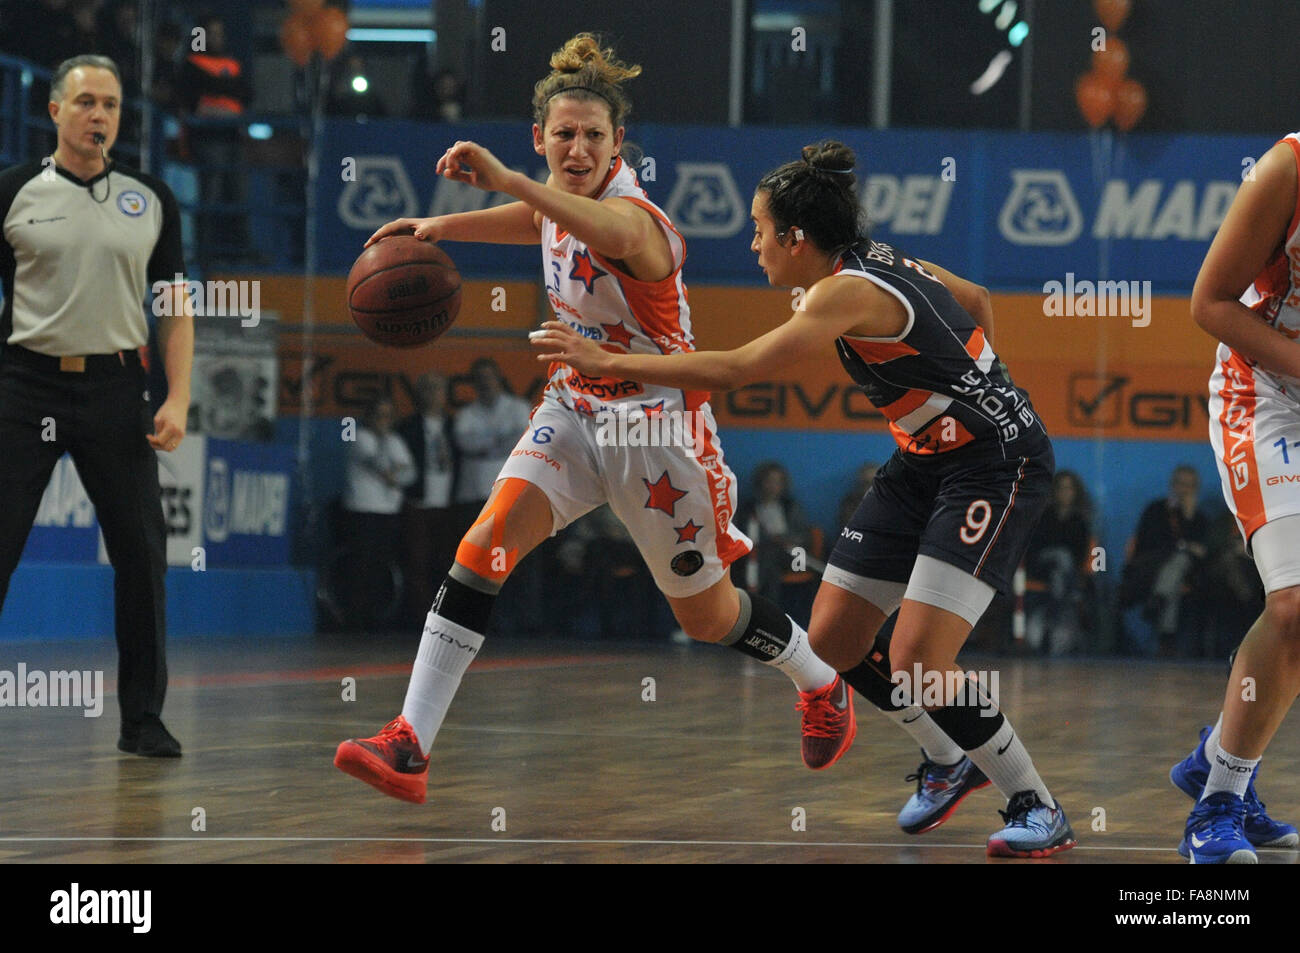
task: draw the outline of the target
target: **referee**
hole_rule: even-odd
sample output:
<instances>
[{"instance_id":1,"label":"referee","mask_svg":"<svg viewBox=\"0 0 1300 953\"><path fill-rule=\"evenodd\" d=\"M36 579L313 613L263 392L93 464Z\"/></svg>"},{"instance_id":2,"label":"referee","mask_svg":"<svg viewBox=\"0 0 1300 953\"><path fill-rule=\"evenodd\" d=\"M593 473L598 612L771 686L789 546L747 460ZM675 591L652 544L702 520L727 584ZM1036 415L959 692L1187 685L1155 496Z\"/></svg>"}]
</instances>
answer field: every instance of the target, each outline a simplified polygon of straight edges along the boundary
<instances>
[{"instance_id":1,"label":"referee","mask_svg":"<svg viewBox=\"0 0 1300 953\"><path fill-rule=\"evenodd\" d=\"M4 299L0 328L0 607L52 471L63 452L69 453L98 516L115 577L115 625L119 654L118 693L122 722L118 748L124 752L155 757L180 757L181 746L160 721L166 688L165 609L166 532L161 504L156 450L174 451L185 435L193 349L193 325L183 283L173 283L184 271L179 213L173 194L161 181L119 165L107 158L118 133L122 101L121 76L112 59L86 54L63 61L53 76L49 111L58 135L54 155L0 171L0 278ZM143 304L148 287L167 280L173 300L157 329L169 388L166 401L152 414L140 353L149 335Z\"/></svg>"}]
</instances>

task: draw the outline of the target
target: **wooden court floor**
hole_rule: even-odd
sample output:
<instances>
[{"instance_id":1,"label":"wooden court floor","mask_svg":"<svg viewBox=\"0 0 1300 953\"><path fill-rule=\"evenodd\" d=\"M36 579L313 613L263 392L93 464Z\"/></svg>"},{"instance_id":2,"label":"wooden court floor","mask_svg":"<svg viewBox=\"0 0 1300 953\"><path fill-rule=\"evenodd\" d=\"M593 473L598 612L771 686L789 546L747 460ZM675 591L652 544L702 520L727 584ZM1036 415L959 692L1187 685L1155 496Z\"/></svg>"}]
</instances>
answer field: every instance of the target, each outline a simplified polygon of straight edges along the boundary
<instances>
[{"instance_id":1,"label":"wooden court floor","mask_svg":"<svg viewBox=\"0 0 1300 953\"><path fill-rule=\"evenodd\" d=\"M917 838L900 833L894 816L914 786L903 780L919 761L917 748L871 708L858 705L859 733L853 749L828 771L810 772L800 762L795 694L786 678L721 648L491 641L464 681L434 750L427 804L413 805L390 799L334 769L331 758L340 739L372 734L400 710L415 639L379 641L176 641L171 646L171 683L164 719L186 748L182 760L151 760L117 753L117 698L109 696L99 719L70 708L0 707L0 863L715 862L1025 863L987 860L983 846L1003 804L992 788L974 793L942 828ZM966 667L998 671L1001 700L1075 827L1080 847L1040 864L1184 863L1175 851L1190 802L1168 782L1168 767L1188 751L1200 726L1215 716L1225 676L1223 665L1172 662L1019 660L973 656ZM111 644L19 643L2 646L0 669L103 669L110 691L116 664ZM1276 817L1300 818L1299 737L1291 720L1282 727L1261 773L1260 793ZM1264 863L1297 863L1296 851L1263 851ZM355 700L344 700L344 678L355 678Z\"/></svg>"}]
</instances>

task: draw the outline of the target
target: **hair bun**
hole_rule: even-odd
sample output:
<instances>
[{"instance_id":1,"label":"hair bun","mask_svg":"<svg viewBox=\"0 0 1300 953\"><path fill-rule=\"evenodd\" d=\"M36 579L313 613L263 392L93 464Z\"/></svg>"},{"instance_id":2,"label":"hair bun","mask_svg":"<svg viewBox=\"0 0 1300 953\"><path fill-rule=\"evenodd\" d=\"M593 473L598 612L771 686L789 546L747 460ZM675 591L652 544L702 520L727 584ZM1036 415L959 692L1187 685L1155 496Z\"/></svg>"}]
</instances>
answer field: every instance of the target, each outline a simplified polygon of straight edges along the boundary
<instances>
[{"instance_id":1,"label":"hair bun","mask_svg":"<svg viewBox=\"0 0 1300 953\"><path fill-rule=\"evenodd\" d=\"M856 165L856 157L852 149L838 141L830 140L802 147L802 159L815 170L823 172L841 173L851 173Z\"/></svg>"}]
</instances>

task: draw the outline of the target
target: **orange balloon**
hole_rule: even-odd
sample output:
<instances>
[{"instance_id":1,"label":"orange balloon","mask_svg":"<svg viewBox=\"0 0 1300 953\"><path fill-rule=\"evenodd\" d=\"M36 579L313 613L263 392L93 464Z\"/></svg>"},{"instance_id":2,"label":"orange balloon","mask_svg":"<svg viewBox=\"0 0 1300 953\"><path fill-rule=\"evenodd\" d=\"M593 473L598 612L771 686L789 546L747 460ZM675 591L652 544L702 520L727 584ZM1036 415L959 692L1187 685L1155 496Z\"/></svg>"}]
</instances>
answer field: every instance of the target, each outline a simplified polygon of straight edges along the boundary
<instances>
[{"instance_id":1,"label":"orange balloon","mask_svg":"<svg viewBox=\"0 0 1300 953\"><path fill-rule=\"evenodd\" d=\"M1140 120L1145 113L1148 103L1148 97L1144 86L1136 80L1129 79L1120 84L1115 100L1114 117L1116 126L1124 132L1130 131Z\"/></svg>"},{"instance_id":2,"label":"orange balloon","mask_svg":"<svg viewBox=\"0 0 1300 953\"><path fill-rule=\"evenodd\" d=\"M348 25L347 17L341 9L334 7L325 7L312 15L310 21L315 48L328 60L334 59L342 50L345 44Z\"/></svg>"},{"instance_id":3,"label":"orange balloon","mask_svg":"<svg viewBox=\"0 0 1300 953\"><path fill-rule=\"evenodd\" d=\"M1093 70L1110 77L1117 82L1125 76L1130 62L1130 55L1127 45L1119 37L1107 36L1105 43L1105 48L1092 54Z\"/></svg>"},{"instance_id":4,"label":"orange balloon","mask_svg":"<svg viewBox=\"0 0 1300 953\"><path fill-rule=\"evenodd\" d=\"M314 45L309 19L306 14L294 13L283 21L280 31L280 40L283 50L293 63L299 67L304 67L310 60Z\"/></svg>"},{"instance_id":5,"label":"orange balloon","mask_svg":"<svg viewBox=\"0 0 1300 953\"><path fill-rule=\"evenodd\" d=\"M1108 31L1114 31L1119 29L1127 18L1131 9L1131 0L1094 0L1094 6L1100 21Z\"/></svg>"},{"instance_id":6,"label":"orange balloon","mask_svg":"<svg viewBox=\"0 0 1300 953\"><path fill-rule=\"evenodd\" d=\"M293 14L301 13L310 14L320 10L323 5L323 0L288 0L288 6Z\"/></svg>"},{"instance_id":7,"label":"orange balloon","mask_svg":"<svg viewBox=\"0 0 1300 953\"><path fill-rule=\"evenodd\" d=\"M1076 100L1081 113L1090 126L1095 129L1102 125L1114 112L1116 105L1116 88L1114 82L1104 75L1093 71L1080 77L1076 84Z\"/></svg>"}]
</instances>

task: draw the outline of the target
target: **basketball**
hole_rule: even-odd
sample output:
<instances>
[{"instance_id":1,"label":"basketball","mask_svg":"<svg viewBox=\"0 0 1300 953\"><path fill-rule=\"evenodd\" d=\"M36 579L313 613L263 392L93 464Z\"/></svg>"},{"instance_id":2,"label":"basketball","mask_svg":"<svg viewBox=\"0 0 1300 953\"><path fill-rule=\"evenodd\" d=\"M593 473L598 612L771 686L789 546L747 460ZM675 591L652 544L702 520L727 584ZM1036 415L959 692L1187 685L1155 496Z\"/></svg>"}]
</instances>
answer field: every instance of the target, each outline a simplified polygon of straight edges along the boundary
<instances>
[{"instance_id":1,"label":"basketball","mask_svg":"<svg viewBox=\"0 0 1300 953\"><path fill-rule=\"evenodd\" d=\"M414 347L429 343L446 331L456 319L461 302L461 280L455 265L446 253L432 243L407 235L388 236L365 250L350 269L347 285L347 303L354 322L367 337L380 344L395 347Z\"/></svg>"}]
</instances>

